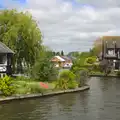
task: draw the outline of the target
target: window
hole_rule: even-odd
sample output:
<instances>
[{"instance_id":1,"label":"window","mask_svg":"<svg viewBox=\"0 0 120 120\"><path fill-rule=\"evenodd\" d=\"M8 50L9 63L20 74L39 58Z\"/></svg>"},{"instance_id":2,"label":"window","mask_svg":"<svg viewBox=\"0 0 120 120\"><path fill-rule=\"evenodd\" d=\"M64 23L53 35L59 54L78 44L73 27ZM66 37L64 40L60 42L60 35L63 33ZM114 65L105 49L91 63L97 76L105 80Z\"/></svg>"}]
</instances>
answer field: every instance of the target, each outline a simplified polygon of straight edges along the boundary
<instances>
[{"instance_id":1,"label":"window","mask_svg":"<svg viewBox=\"0 0 120 120\"><path fill-rule=\"evenodd\" d=\"M2 54L0 54L0 64L5 64L6 60L6 55Z\"/></svg>"},{"instance_id":2,"label":"window","mask_svg":"<svg viewBox=\"0 0 120 120\"><path fill-rule=\"evenodd\" d=\"M114 55L114 50L108 50L108 55Z\"/></svg>"}]
</instances>

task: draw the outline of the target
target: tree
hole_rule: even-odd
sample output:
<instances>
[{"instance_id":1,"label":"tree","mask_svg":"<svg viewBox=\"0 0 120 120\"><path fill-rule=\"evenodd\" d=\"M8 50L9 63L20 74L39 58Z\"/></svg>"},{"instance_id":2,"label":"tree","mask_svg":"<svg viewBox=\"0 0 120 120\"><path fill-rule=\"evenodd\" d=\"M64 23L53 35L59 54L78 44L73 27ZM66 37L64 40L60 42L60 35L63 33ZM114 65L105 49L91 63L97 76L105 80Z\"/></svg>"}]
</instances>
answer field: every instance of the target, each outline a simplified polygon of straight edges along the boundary
<instances>
[{"instance_id":1,"label":"tree","mask_svg":"<svg viewBox=\"0 0 120 120\"><path fill-rule=\"evenodd\" d=\"M64 55L64 51L62 49L61 54L63 57Z\"/></svg>"},{"instance_id":2,"label":"tree","mask_svg":"<svg viewBox=\"0 0 120 120\"><path fill-rule=\"evenodd\" d=\"M102 38L97 38L99 39L96 39L93 45L93 48L89 50L91 51L89 51L91 56L97 56L101 53L99 52L102 52Z\"/></svg>"},{"instance_id":3,"label":"tree","mask_svg":"<svg viewBox=\"0 0 120 120\"><path fill-rule=\"evenodd\" d=\"M56 55L60 56L61 55L60 52L56 52Z\"/></svg>"},{"instance_id":4,"label":"tree","mask_svg":"<svg viewBox=\"0 0 120 120\"><path fill-rule=\"evenodd\" d=\"M106 61L105 59L101 61L100 64L100 69L102 73L103 71L106 76L111 72L112 68L111 64L113 64L107 60Z\"/></svg>"},{"instance_id":5,"label":"tree","mask_svg":"<svg viewBox=\"0 0 120 120\"><path fill-rule=\"evenodd\" d=\"M15 66L23 68L23 62L25 67L26 65L28 69L29 68L34 65L35 61L36 60L38 55L41 48L42 38L41 32L36 23L36 21L34 21L31 15L27 12L23 13L24 12L18 12L15 10L2 10L0 14L0 41L4 43L15 52L15 55L12 61L13 61L13 67L15 70Z\"/></svg>"},{"instance_id":6,"label":"tree","mask_svg":"<svg viewBox=\"0 0 120 120\"><path fill-rule=\"evenodd\" d=\"M70 52L69 51L68 56L75 57L77 58L80 54L80 53L76 51L77 52Z\"/></svg>"},{"instance_id":7,"label":"tree","mask_svg":"<svg viewBox=\"0 0 120 120\"><path fill-rule=\"evenodd\" d=\"M38 58L35 63L35 64L32 68L31 73L31 77L32 77L37 80L41 81L45 81L56 80L57 78L58 72L54 66L54 65L50 60L52 56L48 53L50 53L50 51L45 49L44 47L43 49L40 53Z\"/></svg>"}]
</instances>

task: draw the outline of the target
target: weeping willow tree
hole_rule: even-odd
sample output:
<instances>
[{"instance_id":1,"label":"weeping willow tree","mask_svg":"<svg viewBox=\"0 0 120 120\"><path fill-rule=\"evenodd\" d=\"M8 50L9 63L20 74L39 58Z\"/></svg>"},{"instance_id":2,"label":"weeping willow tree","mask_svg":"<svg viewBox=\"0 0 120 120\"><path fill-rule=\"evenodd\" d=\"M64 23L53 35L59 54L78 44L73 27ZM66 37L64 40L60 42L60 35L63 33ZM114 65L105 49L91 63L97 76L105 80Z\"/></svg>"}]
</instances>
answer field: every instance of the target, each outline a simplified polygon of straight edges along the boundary
<instances>
[{"instance_id":1,"label":"weeping willow tree","mask_svg":"<svg viewBox=\"0 0 120 120\"><path fill-rule=\"evenodd\" d=\"M31 15L27 12L23 13L24 12L19 12L15 10L4 10L0 12L0 41L4 43L15 52L15 54L12 61L13 61L13 69L17 68L17 71L19 71L18 68L21 68L22 71L23 66L27 66L25 67L29 68L34 65L34 64L36 60L40 50L41 50L42 38L41 32L37 25L36 21L34 20L33 19Z\"/></svg>"}]
</instances>

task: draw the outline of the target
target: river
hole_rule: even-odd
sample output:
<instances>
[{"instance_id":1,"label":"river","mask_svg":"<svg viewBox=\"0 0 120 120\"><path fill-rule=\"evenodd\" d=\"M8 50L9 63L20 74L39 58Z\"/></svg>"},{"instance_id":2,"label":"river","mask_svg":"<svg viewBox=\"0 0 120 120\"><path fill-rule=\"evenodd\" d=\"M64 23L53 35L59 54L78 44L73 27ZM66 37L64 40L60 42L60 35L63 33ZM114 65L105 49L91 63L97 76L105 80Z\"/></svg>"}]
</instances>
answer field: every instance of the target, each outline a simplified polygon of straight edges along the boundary
<instances>
[{"instance_id":1,"label":"river","mask_svg":"<svg viewBox=\"0 0 120 120\"><path fill-rule=\"evenodd\" d=\"M110 78L91 78L89 82L91 89L87 91L83 92L73 93L69 94L65 94L52 97L41 98L31 99L33 100L14 101L9 103L1 104L0 107L0 120L120 120L120 79Z\"/></svg>"}]
</instances>

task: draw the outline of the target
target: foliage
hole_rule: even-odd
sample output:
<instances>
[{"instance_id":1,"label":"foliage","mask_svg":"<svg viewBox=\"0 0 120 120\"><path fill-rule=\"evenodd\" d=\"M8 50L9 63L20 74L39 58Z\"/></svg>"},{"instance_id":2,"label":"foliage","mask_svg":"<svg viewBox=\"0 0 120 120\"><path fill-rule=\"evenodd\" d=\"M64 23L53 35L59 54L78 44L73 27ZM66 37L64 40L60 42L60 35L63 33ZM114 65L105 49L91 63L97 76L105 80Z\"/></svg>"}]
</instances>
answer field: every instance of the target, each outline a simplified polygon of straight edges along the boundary
<instances>
[{"instance_id":1,"label":"foliage","mask_svg":"<svg viewBox=\"0 0 120 120\"><path fill-rule=\"evenodd\" d=\"M68 53L68 56L70 56L78 58L80 54L80 53L76 51L77 52L72 52Z\"/></svg>"},{"instance_id":2,"label":"foliage","mask_svg":"<svg viewBox=\"0 0 120 120\"><path fill-rule=\"evenodd\" d=\"M72 65L73 68L77 66L77 67L81 67L85 66L85 61L87 57L90 57L90 53L88 52L82 52L77 58L74 62L73 60L73 67Z\"/></svg>"},{"instance_id":3,"label":"foliage","mask_svg":"<svg viewBox=\"0 0 120 120\"><path fill-rule=\"evenodd\" d=\"M78 80L79 80L79 86L85 86L87 82L88 76L88 71L86 70L81 70L80 72L80 76Z\"/></svg>"},{"instance_id":4,"label":"foliage","mask_svg":"<svg viewBox=\"0 0 120 120\"><path fill-rule=\"evenodd\" d=\"M88 74L93 75L103 75L105 73L98 71L92 71Z\"/></svg>"},{"instance_id":5,"label":"foliage","mask_svg":"<svg viewBox=\"0 0 120 120\"><path fill-rule=\"evenodd\" d=\"M32 17L28 12L24 13L22 12L18 12L15 10L2 10L0 14L0 41L4 43L15 52L15 55L12 61L13 61L13 67L15 71L15 66L17 66L17 72L22 72L23 68L23 66L28 68L34 65L36 59L40 50L41 50L41 45L42 39L40 30L37 25L36 22L37 21L34 21Z\"/></svg>"},{"instance_id":6,"label":"foliage","mask_svg":"<svg viewBox=\"0 0 120 120\"><path fill-rule=\"evenodd\" d=\"M15 78L15 81L34 81L34 79L28 78L30 77L19 76Z\"/></svg>"},{"instance_id":7,"label":"foliage","mask_svg":"<svg viewBox=\"0 0 120 120\"><path fill-rule=\"evenodd\" d=\"M44 51L42 51L40 54L39 58L36 60L36 62L31 71L31 75L33 75L31 77L37 80L42 81L48 81L57 79L58 71L54 66L54 64L50 61L51 57L49 55L48 57L47 51L42 52Z\"/></svg>"},{"instance_id":8,"label":"foliage","mask_svg":"<svg viewBox=\"0 0 120 120\"><path fill-rule=\"evenodd\" d=\"M98 56L102 50L102 39L100 38L96 40L95 40L93 48L90 50L90 54L93 55Z\"/></svg>"},{"instance_id":9,"label":"foliage","mask_svg":"<svg viewBox=\"0 0 120 120\"><path fill-rule=\"evenodd\" d=\"M59 78L62 79L64 79L70 81L74 80L75 76L71 71L62 71L60 74Z\"/></svg>"},{"instance_id":10,"label":"foliage","mask_svg":"<svg viewBox=\"0 0 120 120\"><path fill-rule=\"evenodd\" d=\"M92 69L92 71L100 71L100 65L98 64L93 64Z\"/></svg>"},{"instance_id":11,"label":"foliage","mask_svg":"<svg viewBox=\"0 0 120 120\"><path fill-rule=\"evenodd\" d=\"M98 56L102 50L102 45L95 45L90 51L91 56Z\"/></svg>"},{"instance_id":12,"label":"foliage","mask_svg":"<svg viewBox=\"0 0 120 120\"><path fill-rule=\"evenodd\" d=\"M17 81L16 84L16 89L15 93L18 94L24 94L37 93L42 93L48 90L50 89L48 89L41 88L40 84L38 83L40 82L31 82L21 81Z\"/></svg>"},{"instance_id":13,"label":"foliage","mask_svg":"<svg viewBox=\"0 0 120 120\"><path fill-rule=\"evenodd\" d=\"M63 89L72 89L77 87L77 82L75 80L75 74L74 74L70 71L63 71L62 73L61 71L58 81L57 79L56 87L54 88Z\"/></svg>"},{"instance_id":14,"label":"foliage","mask_svg":"<svg viewBox=\"0 0 120 120\"><path fill-rule=\"evenodd\" d=\"M63 57L64 55L64 51L62 49L61 54Z\"/></svg>"},{"instance_id":15,"label":"foliage","mask_svg":"<svg viewBox=\"0 0 120 120\"><path fill-rule=\"evenodd\" d=\"M110 62L107 60L102 60L100 63L100 71L104 72L104 73L106 76L111 73L112 68L111 67L111 62Z\"/></svg>"},{"instance_id":16,"label":"foliage","mask_svg":"<svg viewBox=\"0 0 120 120\"><path fill-rule=\"evenodd\" d=\"M88 71L88 69L84 67L80 67L74 66L76 67L72 67L71 71L75 74L78 74L76 73L82 70Z\"/></svg>"},{"instance_id":17,"label":"foliage","mask_svg":"<svg viewBox=\"0 0 120 120\"><path fill-rule=\"evenodd\" d=\"M0 91L1 91L3 95L8 96L13 94L15 90L15 88L13 84L14 83L12 78L7 76L6 76L0 79Z\"/></svg>"},{"instance_id":18,"label":"foliage","mask_svg":"<svg viewBox=\"0 0 120 120\"><path fill-rule=\"evenodd\" d=\"M95 57L97 56L91 56L93 57L89 57L85 59L85 64L94 64L95 63L97 58Z\"/></svg>"}]
</instances>

